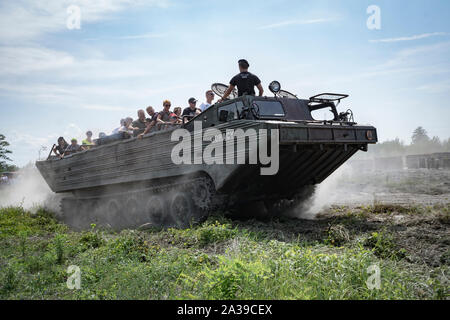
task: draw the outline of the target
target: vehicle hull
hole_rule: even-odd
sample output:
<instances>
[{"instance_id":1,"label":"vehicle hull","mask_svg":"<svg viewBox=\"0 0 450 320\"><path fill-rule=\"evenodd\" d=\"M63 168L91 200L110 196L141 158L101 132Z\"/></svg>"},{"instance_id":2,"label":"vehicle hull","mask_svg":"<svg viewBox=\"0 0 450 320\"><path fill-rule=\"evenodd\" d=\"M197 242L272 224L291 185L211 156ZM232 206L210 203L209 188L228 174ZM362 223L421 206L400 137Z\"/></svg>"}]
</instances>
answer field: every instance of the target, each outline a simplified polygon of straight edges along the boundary
<instances>
[{"instance_id":1,"label":"vehicle hull","mask_svg":"<svg viewBox=\"0 0 450 320\"><path fill-rule=\"evenodd\" d=\"M214 127L226 137L227 130L243 129L248 132L251 128L257 137L261 129L266 129L270 137L274 129L279 131L279 169L275 175L261 176L261 165L248 164L249 155L258 151L253 149L247 142L241 152L245 152L246 164L236 164L240 152L235 152L232 164L175 164L172 160L172 150L180 141L172 141L171 137L173 130L160 131L140 139L123 140L72 155L61 160L38 161L36 165L54 193L69 192L85 197L96 190L122 185L132 188L153 183L164 183L164 179L170 179L202 173L211 177L218 192L228 194L241 194L252 198L258 195L262 197L294 193L303 186L320 183L359 150L366 150L367 144L376 142L376 129L369 126L343 126L296 123L289 123L278 121L234 121ZM200 147L192 145L191 152L201 156L209 142L204 140ZM371 139L366 138L369 130ZM224 162L228 163L225 157Z\"/></svg>"}]
</instances>

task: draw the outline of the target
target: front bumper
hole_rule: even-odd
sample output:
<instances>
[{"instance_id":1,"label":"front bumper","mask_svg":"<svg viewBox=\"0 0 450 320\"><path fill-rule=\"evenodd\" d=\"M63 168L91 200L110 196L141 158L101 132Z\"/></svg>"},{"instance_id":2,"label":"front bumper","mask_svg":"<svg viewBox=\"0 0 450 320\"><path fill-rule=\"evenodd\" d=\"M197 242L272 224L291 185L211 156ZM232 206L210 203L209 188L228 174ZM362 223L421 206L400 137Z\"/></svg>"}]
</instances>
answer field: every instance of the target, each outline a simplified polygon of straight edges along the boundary
<instances>
[{"instance_id":1,"label":"front bumper","mask_svg":"<svg viewBox=\"0 0 450 320\"><path fill-rule=\"evenodd\" d=\"M350 126L328 125L287 125L279 125L280 135L280 144L306 144L313 143L336 144L373 144L378 141L376 128L369 126Z\"/></svg>"}]
</instances>

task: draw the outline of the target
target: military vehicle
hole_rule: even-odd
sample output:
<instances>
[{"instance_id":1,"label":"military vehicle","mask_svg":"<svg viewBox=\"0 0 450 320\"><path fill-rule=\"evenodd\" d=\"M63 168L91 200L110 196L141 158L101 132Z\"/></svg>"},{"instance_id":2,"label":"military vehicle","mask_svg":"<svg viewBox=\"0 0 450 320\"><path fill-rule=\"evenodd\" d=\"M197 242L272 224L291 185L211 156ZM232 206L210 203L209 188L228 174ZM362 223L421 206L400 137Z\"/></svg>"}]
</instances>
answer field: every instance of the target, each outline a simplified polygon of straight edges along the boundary
<instances>
[{"instance_id":1,"label":"military vehicle","mask_svg":"<svg viewBox=\"0 0 450 320\"><path fill-rule=\"evenodd\" d=\"M337 106L348 95L325 93L306 99L300 99L286 91L281 90L279 82L273 81L268 88L274 93L274 97L238 96L234 92L229 99L216 104L191 119L184 119L182 123L158 128L141 138L131 137L124 133L99 139L95 147L62 158L51 156L45 161L39 161L35 164L53 192L65 194L61 204L63 221L75 227L85 228L94 223L120 229L145 225L184 227L207 216L215 209L232 209L248 207L263 203L268 213L274 215L287 208L295 206L312 192L314 185L319 184L359 150L367 152L368 144L377 143L377 132L374 127L357 125L350 110L338 113ZM275 141L279 148L279 166L276 174L262 175L260 170L268 166L261 161L254 163L250 161L258 150L249 141L253 138L261 142L260 129L267 129L268 150ZM211 152L215 156L224 158L224 164L202 162L202 155L213 141L217 144L231 143L233 154ZM184 138L193 138L194 144L187 143L190 152L181 151L178 155L195 160L193 164L173 162L173 151L181 140L172 136L179 128ZM317 120L313 118L313 111L329 109L333 120ZM224 135L222 140L217 137L201 140L196 144L195 139L203 136L211 128ZM211 88L220 96L228 86L215 83ZM232 132L245 132L244 136L226 135ZM200 132L193 130L201 124Z\"/></svg>"}]
</instances>

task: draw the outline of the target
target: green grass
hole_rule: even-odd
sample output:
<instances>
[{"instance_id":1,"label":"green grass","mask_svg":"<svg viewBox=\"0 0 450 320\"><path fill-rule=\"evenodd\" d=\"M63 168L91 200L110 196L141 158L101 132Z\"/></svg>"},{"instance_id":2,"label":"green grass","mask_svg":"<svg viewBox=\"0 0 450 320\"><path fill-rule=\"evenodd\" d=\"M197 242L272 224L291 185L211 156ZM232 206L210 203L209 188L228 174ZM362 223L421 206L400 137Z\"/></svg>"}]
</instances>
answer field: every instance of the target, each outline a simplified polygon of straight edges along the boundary
<instances>
[{"instance_id":1,"label":"green grass","mask_svg":"<svg viewBox=\"0 0 450 320\"><path fill-rule=\"evenodd\" d=\"M394 239L387 233L368 233L363 238L354 240L344 226L329 228L320 241L302 241L301 237L291 241L279 241L264 231L259 232L221 217L212 217L202 224L185 230L176 229L139 231L127 230L118 233L98 229L93 225L91 231L73 232L52 218L52 214L41 209L34 215L20 208L2 208L0 212L0 299L437 299L448 298L448 286L441 278L442 272L448 272L448 266L435 268L409 263L399 252ZM366 284L369 275L366 268L374 264L381 268L381 290L369 290ZM68 290L66 283L69 276L67 269L71 264L81 268L81 290Z\"/></svg>"}]
</instances>

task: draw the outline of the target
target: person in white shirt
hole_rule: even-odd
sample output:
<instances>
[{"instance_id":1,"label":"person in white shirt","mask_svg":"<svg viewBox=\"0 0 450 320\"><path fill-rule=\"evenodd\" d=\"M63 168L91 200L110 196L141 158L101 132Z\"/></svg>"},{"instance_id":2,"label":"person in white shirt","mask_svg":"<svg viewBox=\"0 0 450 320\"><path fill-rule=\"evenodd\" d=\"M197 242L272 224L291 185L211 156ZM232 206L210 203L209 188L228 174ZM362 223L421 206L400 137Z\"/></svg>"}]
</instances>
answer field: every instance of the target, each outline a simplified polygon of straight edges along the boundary
<instances>
[{"instance_id":1,"label":"person in white shirt","mask_svg":"<svg viewBox=\"0 0 450 320\"><path fill-rule=\"evenodd\" d=\"M203 112L205 111L211 106L214 99L214 93L210 90L208 90L205 94L206 98L206 102L201 104L200 107L201 111Z\"/></svg>"},{"instance_id":2,"label":"person in white shirt","mask_svg":"<svg viewBox=\"0 0 450 320\"><path fill-rule=\"evenodd\" d=\"M8 184L9 180L7 175L2 175L0 181L2 182L0 183Z\"/></svg>"},{"instance_id":3,"label":"person in white shirt","mask_svg":"<svg viewBox=\"0 0 450 320\"><path fill-rule=\"evenodd\" d=\"M120 122L120 127L116 128L112 131L112 134L118 134L121 129L125 126L125 119L121 119Z\"/></svg>"},{"instance_id":4,"label":"person in white shirt","mask_svg":"<svg viewBox=\"0 0 450 320\"><path fill-rule=\"evenodd\" d=\"M133 121L134 120L130 117L128 117L124 119L124 125L119 128L118 132L126 132L130 135L133 135L133 131L130 127Z\"/></svg>"}]
</instances>

